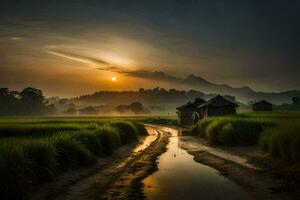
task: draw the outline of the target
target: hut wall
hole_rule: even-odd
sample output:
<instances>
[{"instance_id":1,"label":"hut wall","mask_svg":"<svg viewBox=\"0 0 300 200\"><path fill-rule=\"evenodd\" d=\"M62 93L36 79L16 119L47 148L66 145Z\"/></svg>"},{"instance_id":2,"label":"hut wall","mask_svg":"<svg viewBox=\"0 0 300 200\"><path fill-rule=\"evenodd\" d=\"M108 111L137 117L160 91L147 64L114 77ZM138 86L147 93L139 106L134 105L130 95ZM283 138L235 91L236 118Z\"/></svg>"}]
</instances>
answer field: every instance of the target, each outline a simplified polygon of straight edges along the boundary
<instances>
[{"instance_id":1,"label":"hut wall","mask_svg":"<svg viewBox=\"0 0 300 200\"><path fill-rule=\"evenodd\" d=\"M254 104L252 107L252 110L255 111L272 111L272 105L271 104L257 105Z\"/></svg>"},{"instance_id":2,"label":"hut wall","mask_svg":"<svg viewBox=\"0 0 300 200\"><path fill-rule=\"evenodd\" d=\"M179 118L179 122L181 125L185 125L189 126L194 124L192 120L192 115L195 111L195 108L191 107L192 108L186 108L182 110L177 112L178 118Z\"/></svg>"},{"instance_id":3,"label":"hut wall","mask_svg":"<svg viewBox=\"0 0 300 200\"><path fill-rule=\"evenodd\" d=\"M207 115L210 116L220 116L231 115L236 114L236 108L235 106L231 106L217 107L213 107L209 106L207 111Z\"/></svg>"}]
</instances>

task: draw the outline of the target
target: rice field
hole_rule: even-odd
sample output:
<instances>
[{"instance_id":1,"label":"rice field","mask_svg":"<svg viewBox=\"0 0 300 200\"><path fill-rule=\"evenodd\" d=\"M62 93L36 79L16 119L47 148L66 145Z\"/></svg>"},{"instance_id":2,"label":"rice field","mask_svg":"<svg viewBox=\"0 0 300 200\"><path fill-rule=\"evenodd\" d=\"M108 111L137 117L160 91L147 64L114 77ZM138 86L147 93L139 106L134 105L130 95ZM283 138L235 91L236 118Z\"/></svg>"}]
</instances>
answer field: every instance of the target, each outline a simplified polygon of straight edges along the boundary
<instances>
[{"instance_id":1,"label":"rice field","mask_svg":"<svg viewBox=\"0 0 300 200\"><path fill-rule=\"evenodd\" d=\"M212 117L202 120L193 128L192 133L204 138L213 144L230 146L234 146L257 145L264 150L268 151L275 157L285 159L296 160L300 160L300 113L296 112L253 112L251 113L246 113L234 116L218 117Z\"/></svg>"},{"instance_id":2,"label":"rice field","mask_svg":"<svg viewBox=\"0 0 300 200\"><path fill-rule=\"evenodd\" d=\"M62 117L45 118L35 117L1 117L0 123L0 197L5 199L9 198L18 199L24 198L32 186L49 181L53 180L60 174L71 169L75 169L95 163L97 158L111 155L121 146L136 141L138 137L147 135L147 131L141 121L148 122L151 118L99 117L70 117L66 118Z\"/></svg>"}]
</instances>

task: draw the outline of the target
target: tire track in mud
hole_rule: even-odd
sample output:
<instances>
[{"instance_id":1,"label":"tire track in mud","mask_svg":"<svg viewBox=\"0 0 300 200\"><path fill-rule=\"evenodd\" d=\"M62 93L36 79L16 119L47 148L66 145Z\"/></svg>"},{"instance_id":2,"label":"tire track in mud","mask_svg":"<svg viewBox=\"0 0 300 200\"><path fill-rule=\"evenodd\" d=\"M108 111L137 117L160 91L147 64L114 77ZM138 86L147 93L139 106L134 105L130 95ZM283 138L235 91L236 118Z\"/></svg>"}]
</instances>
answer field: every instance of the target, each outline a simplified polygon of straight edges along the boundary
<instances>
[{"instance_id":1,"label":"tire track in mud","mask_svg":"<svg viewBox=\"0 0 300 200\"><path fill-rule=\"evenodd\" d=\"M156 141L155 141L146 149L139 155L135 157L132 161L126 164L121 170L119 174L116 174L117 177L113 180L111 182L103 191L99 191L99 195L97 199L112 199L116 200L121 199L129 199L134 200L141 199L145 199L143 188L142 180L149 175L157 170L157 165L156 160L159 155L166 151L166 148L170 134L164 131L159 130L159 128L155 128L159 135Z\"/></svg>"}]
</instances>

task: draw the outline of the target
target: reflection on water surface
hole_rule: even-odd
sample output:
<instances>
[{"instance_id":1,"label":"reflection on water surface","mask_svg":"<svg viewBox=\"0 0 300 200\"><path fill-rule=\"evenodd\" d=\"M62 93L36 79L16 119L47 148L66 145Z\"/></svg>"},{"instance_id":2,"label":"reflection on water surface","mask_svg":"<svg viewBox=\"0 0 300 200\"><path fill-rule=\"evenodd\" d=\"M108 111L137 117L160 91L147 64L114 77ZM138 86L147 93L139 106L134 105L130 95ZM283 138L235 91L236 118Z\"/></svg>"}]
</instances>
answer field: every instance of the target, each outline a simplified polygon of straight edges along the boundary
<instances>
[{"instance_id":1,"label":"reflection on water surface","mask_svg":"<svg viewBox=\"0 0 300 200\"><path fill-rule=\"evenodd\" d=\"M250 198L247 193L243 191L240 187L236 185L222 176L213 168L197 163L193 160L193 156L189 154L178 146L177 130L166 128L165 131L171 132L172 136L168 145L168 150L160 156L158 166L159 170L150 176L146 178L143 182L145 185L144 189L146 197L149 199L158 200L163 200L170 199L175 200L184 199L188 200L199 199L213 200L220 199L241 199L245 200Z\"/></svg>"}]
</instances>

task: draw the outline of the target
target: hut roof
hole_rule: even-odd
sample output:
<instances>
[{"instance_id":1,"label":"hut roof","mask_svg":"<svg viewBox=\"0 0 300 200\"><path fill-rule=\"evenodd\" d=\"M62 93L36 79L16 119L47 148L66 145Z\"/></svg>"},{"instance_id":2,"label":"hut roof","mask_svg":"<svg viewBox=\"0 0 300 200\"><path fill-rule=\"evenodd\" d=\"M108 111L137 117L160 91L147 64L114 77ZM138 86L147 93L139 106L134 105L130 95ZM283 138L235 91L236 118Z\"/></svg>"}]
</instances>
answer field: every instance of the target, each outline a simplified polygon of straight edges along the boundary
<instances>
[{"instance_id":1,"label":"hut roof","mask_svg":"<svg viewBox=\"0 0 300 200\"><path fill-rule=\"evenodd\" d=\"M273 104L265 100L261 100L261 101L255 103L252 105L273 105Z\"/></svg>"},{"instance_id":2,"label":"hut roof","mask_svg":"<svg viewBox=\"0 0 300 200\"><path fill-rule=\"evenodd\" d=\"M206 101L200 98L196 98L194 102L194 103L195 106L199 106L203 104L204 103L206 103Z\"/></svg>"},{"instance_id":3,"label":"hut roof","mask_svg":"<svg viewBox=\"0 0 300 200\"><path fill-rule=\"evenodd\" d=\"M206 102L206 101L200 98L196 98L194 102L192 102L190 101L183 105L176 108L178 110L182 110L189 107L198 107L204 103Z\"/></svg>"},{"instance_id":4,"label":"hut roof","mask_svg":"<svg viewBox=\"0 0 300 200\"><path fill-rule=\"evenodd\" d=\"M214 97L207 102L202 104L198 107L201 108L208 106L220 107L229 106L234 106L238 107L239 106L235 103L228 100L220 95L218 95Z\"/></svg>"},{"instance_id":5,"label":"hut roof","mask_svg":"<svg viewBox=\"0 0 300 200\"><path fill-rule=\"evenodd\" d=\"M194 104L190 101L189 101L185 104L183 104L183 105L176 108L177 110L181 110L188 107L194 106Z\"/></svg>"}]
</instances>

